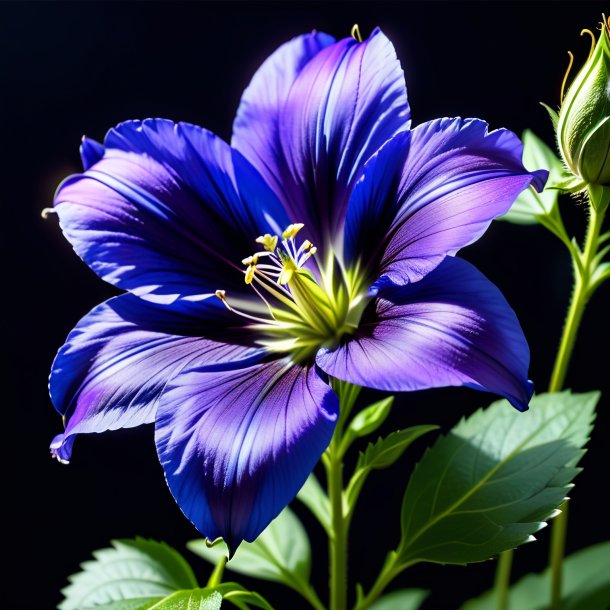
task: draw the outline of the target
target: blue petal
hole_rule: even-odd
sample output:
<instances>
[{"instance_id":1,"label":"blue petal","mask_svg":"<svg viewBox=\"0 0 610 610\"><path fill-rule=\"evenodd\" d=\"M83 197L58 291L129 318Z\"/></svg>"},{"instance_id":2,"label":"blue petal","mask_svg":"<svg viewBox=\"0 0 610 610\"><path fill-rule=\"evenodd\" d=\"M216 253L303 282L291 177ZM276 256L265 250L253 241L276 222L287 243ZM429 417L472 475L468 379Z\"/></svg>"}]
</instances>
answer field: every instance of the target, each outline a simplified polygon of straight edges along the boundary
<instances>
[{"instance_id":1,"label":"blue petal","mask_svg":"<svg viewBox=\"0 0 610 610\"><path fill-rule=\"evenodd\" d=\"M83 164L83 169L86 170L99 161L104 156L104 146L100 143L90 138L83 136L81 143L80 150L81 159Z\"/></svg>"},{"instance_id":2,"label":"blue petal","mask_svg":"<svg viewBox=\"0 0 610 610\"><path fill-rule=\"evenodd\" d=\"M254 166L280 199L287 202L284 181L286 170L286 161L280 145L280 132L284 127L281 121L281 111L296 77L310 60L324 48L335 42L335 38L323 33L314 32L296 37L279 47L260 67L243 93L233 126L232 146L243 154Z\"/></svg>"},{"instance_id":3,"label":"blue petal","mask_svg":"<svg viewBox=\"0 0 610 610\"><path fill-rule=\"evenodd\" d=\"M188 367L169 384L159 403L156 421L156 439L159 456L171 491L182 510L202 534L211 540L222 536L233 553L242 540L252 541L295 496L332 438L338 410L338 399L314 366L299 366L284 358L229 372L206 372L196 367Z\"/></svg>"},{"instance_id":4,"label":"blue petal","mask_svg":"<svg viewBox=\"0 0 610 610\"><path fill-rule=\"evenodd\" d=\"M281 226L288 222L280 204L258 174L242 156L213 134L193 125L162 120L124 122L106 135L104 157L83 174L68 179L57 192L55 204L63 231L79 255L106 281L156 302L165 303L203 298L217 289L230 289L234 292L244 289L242 259L256 250L255 237L272 230L276 221Z\"/></svg>"},{"instance_id":5,"label":"blue petal","mask_svg":"<svg viewBox=\"0 0 610 610\"><path fill-rule=\"evenodd\" d=\"M528 172L521 163L523 145L512 132L501 129L488 133L486 123L476 119L440 119L415 127L410 136L398 135L367 163L363 177L355 187L348 208L345 233L345 256L348 263L360 259L374 279L381 275L398 284L419 280L432 270L448 255L452 255L481 236L494 218L506 212L522 190L533 184L539 191L543 187L547 171Z\"/></svg>"},{"instance_id":6,"label":"blue petal","mask_svg":"<svg viewBox=\"0 0 610 610\"><path fill-rule=\"evenodd\" d=\"M166 383L188 363L224 368L242 366L244 360L260 359L263 351L247 343L248 335L242 330L237 343L236 331L227 330L226 308L214 297L206 303L198 303L190 316L175 313L146 302L130 294L125 294L97 306L79 322L57 354L50 376L50 392L55 407L65 418L65 433L53 440L52 453L63 461L69 461L75 435L137 426L154 421L158 399ZM214 339L198 336L205 328ZM211 329L218 329L215 336ZM232 345L227 340L236 340Z\"/></svg>"},{"instance_id":7,"label":"blue petal","mask_svg":"<svg viewBox=\"0 0 610 610\"><path fill-rule=\"evenodd\" d=\"M377 28L368 40L360 43L350 37L318 50L297 74L286 96L285 80L279 89L280 103L262 106L255 111L262 114L256 125L279 124L279 152L277 136L272 139L273 144L257 149L256 157L251 151L257 143L243 144L249 138L242 129L235 134L234 142L265 175L288 211L292 221L305 223L304 235L319 245L326 245L329 240L341 239L340 231L349 194L366 161L387 140L398 132L408 129L410 116L403 73L391 42ZM274 62L266 70L266 75L273 70ZM297 71L289 69L290 78ZM271 87L269 97L276 92ZM257 85L262 86L263 80L259 79Z\"/></svg>"},{"instance_id":8,"label":"blue petal","mask_svg":"<svg viewBox=\"0 0 610 610\"><path fill-rule=\"evenodd\" d=\"M532 394L532 384L527 378L529 363L529 348L515 314L498 289L477 270L464 260L448 257L434 271L418 282L402 286L383 286L373 306L365 314L356 333L335 350L321 349L317 357L317 364L331 376L354 384L392 392L418 390L437 387L462 385L504 396L519 410L526 410Z\"/></svg>"}]
</instances>

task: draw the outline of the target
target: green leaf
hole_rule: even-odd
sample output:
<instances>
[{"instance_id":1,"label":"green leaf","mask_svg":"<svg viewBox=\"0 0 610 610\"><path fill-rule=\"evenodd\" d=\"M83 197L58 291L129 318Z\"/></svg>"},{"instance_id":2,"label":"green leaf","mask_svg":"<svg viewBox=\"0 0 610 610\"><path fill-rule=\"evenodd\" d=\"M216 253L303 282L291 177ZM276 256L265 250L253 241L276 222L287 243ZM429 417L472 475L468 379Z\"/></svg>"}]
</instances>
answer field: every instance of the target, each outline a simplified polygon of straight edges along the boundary
<instances>
[{"instance_id":1,"label":"green leaf","mask_svg":"<svg viewBox=\"0 0 610 610\"><path fill-rule=\"evenodd\" d=\"M423 561L440 563L461 564L485 560L498 553L532 540L532 534L545 526L542 522L552 516L565 497L570 483L578 471L576 466L591 429L599 393L576 394L564 393L537 395L531 402L531 410L518 414L504 399L462 421L446 436L442 437L429 449L413 472L404 497L402 512L402 538L398 551L401 564Z\"/></svg>"},{"instance_id":2,"label":"green leaf","mask_svg":"<svg viewBox=\"0 0 610 610\"><path fill-rule=\"evenodd\" d=\"M223 599L227 600L237 607L241 610L248 610L252 607L256 608L260 608L264 610L273 610L272 606L259 594L247 590L242 586L237 583L224 583L215 588L222 594Z\"/></svg>"},{"instance_id":3,"label":"green leaf","mask_svg":"<svg viewBox=\"0 0 610 610\"><path fill-rule=\"evenodd\" d=\"M58 607L61 610L79 610L125 600L142 600L143 604L151 600L158 599L181 589L192 589L198 585L191 569L186 561L176 550L161 542L137 538L133 540L118 540L112 541L113 548L106 548L93 552L94 560L81 564L82 571L68 578L71 584L62 590L65 598ZM139 606L127 606L116 607L123 609L140 610Z\"/></svg>"},{"instance_id":4,"label":"green leaf","mask_svg":"<svg viewBox=\"0 0 610 610\"><path fill-rule=\"evenodd\" d=\"M564 560L564 571L561 610L606 610L610 605L610 540L573 553ZM531 610L551 610L549 601L551 584L550 568L543 572L525 576L510 588L508 610L520 610L524 608ZM496 610L495 592L492 590L475 599L470 600L463 605L461 610Z\"/></svg>"},{"instance_id":5,"label":"green leaf","mask_svg":"<svg viewBox=\"0 0 610 610\"><path fill-rule=\"evenodd\" d=\"M369 406L362 410L353 418L348 427L347 434L353 435L354 438L366 436L378 429L382 424L390 413L394 400L394 396L390 396Z\"/></svg>"},{"instance_id":6,"label":"green leaf","mask_svg":"<svg viewBox=\"0 0 610 610\"><path fill-rule=\"evenodd\" d=\"M387 468L396 462L411 444L421 436L431 431L438 429L438 426L430 425L421 425L394 432L384 438L380 438L374 443L369 443L365 451L360 453L357 464L346 491L346 498L349 507L353 508L362 487L368 475L372 470Z\"/></svg>"},{"instance_id":7,"label":"green leaf","mask_svg":"<svg viewBox=\"0 0 610 610\"><path fill-rule=\"evenodd\" d=\"M206 588L204 589L195 589L175 592L149 608L149 610L220 610L223 598L223 595L214 589Z\"/></svg>"},{"instance_id":8,"label":"green leaf","mask_svg":"<svg viewBox=\"0 0 610 610\"><path fill-rule=\"evenodd\" d=\"M308 584L311 561L311 551L308 537L300 521L290 509L286 508L263 532L253 543L243 542L231 560L227 563L226 568L239 573L265 580L280 582L299 591ZM222 557L229 554L226 546L223 541L209 549L204 540L195 540L186 544L190 550L213 564L217 563Z\"/></svg>"},{"instance_id":9,"label":"green leaf","mask_svg":"<svg viewBox=\"0 0 610 610\"><path fill-rule=\"evenodd\" d=\"M164 599L164 597L147 597L145 598L137 598L122 600L101 605L95 606L95 610L149 610L155 607L156 604Z\"/></svg>"},{"instance_id":10,"label":"green leaf","mask_svg":"<svg viewBox=\"0 0 610 610\"><path fill-rule=\"evenodd\" d=\"M327 533L331 533L331 515L330 502L327 495L323 489L314 473L312 472L297 495L297 499L307 506L323 527Z\"/></svg>"},{"instance_id":11,"label":"green leaf","mask_svg":"<svg viewBox=\"0 0 610 610\"><path fill-rule=\"evenodd\" d=\"M546 188L542 193L538 193L531 187L521 193L509 211L498 219L520 224L535 224L539 222L538 216L549 216L557 205L558 191ZM532 171L540 169L545 169L550 171L548 185L561 178L563 170L563 164L556 154L539 138L531 130L525 130L522 135L524 146L523 163L527 170Z\"/></svg>"},{"instance_id":12,"label":"green leaf","mask_svg":"<svg viewBox=\"0 0 610 610\"><path fill-rule=\"evenodd\" d=\"M385 595L374 603L369 610L417 610L429 594L429 591L420 589L405 589L392 592Z\"/></svg>"}]
</instances>

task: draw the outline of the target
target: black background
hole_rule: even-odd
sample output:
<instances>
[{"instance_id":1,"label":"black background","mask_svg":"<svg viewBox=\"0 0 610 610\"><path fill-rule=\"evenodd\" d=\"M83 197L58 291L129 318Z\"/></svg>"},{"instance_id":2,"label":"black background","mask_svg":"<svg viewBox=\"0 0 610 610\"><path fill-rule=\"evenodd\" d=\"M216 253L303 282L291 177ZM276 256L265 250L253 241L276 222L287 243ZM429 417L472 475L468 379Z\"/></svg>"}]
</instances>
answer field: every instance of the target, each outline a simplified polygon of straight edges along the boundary
<instances>
[{"instance_id":1,"label":"black background","mask_svg":"<svg viewBox=\"0 0 610 610\"><path fill-rule=\"evenodd\" d=\"M43 222L39 210L51 204L53 191L62 178L79 169L78 144L83 133L101 140L107 128L125 119L159 116L201 124L228 139L239 96L257 66L285 39L315 28L342 38L357 21L364 36L379 24L394 42L405 71L414 123L450 115L475 116L519 132L529 126L551 144L552 131L539 99L556 107L569 48L583 61L588 51L588 39L579 37L580 28L596 26L604 3L220 3L21 3L0 3L2 200L4 333L9 339L3 375L4 490L2 499L5 511L1 553L12 569L0 607L39 609L54 608L68 575L97 548L106 546L111 538L141 535L165 540L180 548L197 534L171 499L157 461L151 427L78 439L72 464L66 468L48 458L48 443L62 426L48 399L46 379L54 353L77 320L94 305L115 293L83 265L63 238L54 218ZM569 259L560 243L541 228L494 223L483 238L461 254L482 269L502 290L519 315L532 350L531 377L542 391L547 384L571 286ZM599 290L586 314L567 381L574 390L606 389L588 454L574 490L568 547L572 551L608 537L608 433L610 421L609 315L610 285ZM369 586L388 546L397 539L399 503L408 472L425 445L421 440L393 472L371 477L352 529L351 576ZM441 423L445 429L494 397L465 389L449 389L400 395L385 431L418 423ZM399 577L394 585L436 588L424 607L449 609L491 585L493 562L467 567L418 566ZM548 544L548 529L533 543L516 552L515 575L544 568ZM320 529L300 506L296 507L311 532L314 554L313 581L325 598L326 553ZM278 609L306 607L304 602L278 587L244 581L267 595ZM585 209L566 199L562 204L571 232L581 235ZM209 567L186 552L204 583Z\"/></svg>"}]
</instances>

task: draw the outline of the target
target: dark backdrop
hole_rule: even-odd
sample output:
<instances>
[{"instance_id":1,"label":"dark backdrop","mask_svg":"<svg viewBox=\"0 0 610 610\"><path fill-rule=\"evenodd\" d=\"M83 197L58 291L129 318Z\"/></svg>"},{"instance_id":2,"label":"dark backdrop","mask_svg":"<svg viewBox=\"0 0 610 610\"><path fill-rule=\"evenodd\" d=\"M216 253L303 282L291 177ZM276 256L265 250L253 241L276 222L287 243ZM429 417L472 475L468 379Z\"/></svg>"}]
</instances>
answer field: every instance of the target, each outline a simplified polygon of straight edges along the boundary
<instances>
[{"instance_id":1,"label":"dark backdrop","mask_svg":"<svg viewBox=\"0 0 610 610\"><path fill-rule=\"evenodd\" d=\"M551 143L552 131L539 99L556 107L568 48L586 58L589 39L579 37L580 28L597 26L604 3L255 3L20 3L0 3L1 122L2 190L3 303L8 306L3 329L10 339L3 371L4 406L4 484L2 557L13 568L0 607L44 610L55 606L67 576L97 548L106 546L111 538L139 535L163 539L180 548L197 534L171 499L157 461L151 427L79 438L71 466L62 466L48 458L48 443L62 426L47 397L46 378L54 353L77 320L92 306L115 293L81 263L62 236L54 218L43 222L39 211L50 204L55 186L68 174L79 170L78 144L83 132L100 140L109 127L125 119L159 116L198 123L227 138L240 95L256 67L284 40L315 27L342 38L357 21L364 35L379 24L394 42L405 70L415 124L444 115L476 116L519 132L529 126ZM531 375L540 390L547 384L571 286L569 260L560 243L541 228L495 223L480 241L463 252L499 286L518 313L532 349ZM575 390L605 389L597 424L573 497L568 547L571 551L608 537L608 426L610 419L608 350L610 285L602 288L587 311L567 382ZM384 542L396 541L402 481L424 446L420 440L392 474L372 476L353 527L351 575L369 585L384 556ZM491 396L462 388L401 395L385 430L418 423L441 423L445 428L492 400ZM467 567L418 566L404 574L395 585L437 587L425 608L450 608L491 585L493 562ZM545 567L548 529L532 544L516 552L516 575ZM319 527L297 506L309 528L315 553L314 582L325 597L326 552ZM279 609L304 607L304 603L278 587L260 586ZM574 202L562 202L571 229L580 235L583 213ZM192 557L204 582L208 573L207 565Z\"/></svg>"}]
</instances>

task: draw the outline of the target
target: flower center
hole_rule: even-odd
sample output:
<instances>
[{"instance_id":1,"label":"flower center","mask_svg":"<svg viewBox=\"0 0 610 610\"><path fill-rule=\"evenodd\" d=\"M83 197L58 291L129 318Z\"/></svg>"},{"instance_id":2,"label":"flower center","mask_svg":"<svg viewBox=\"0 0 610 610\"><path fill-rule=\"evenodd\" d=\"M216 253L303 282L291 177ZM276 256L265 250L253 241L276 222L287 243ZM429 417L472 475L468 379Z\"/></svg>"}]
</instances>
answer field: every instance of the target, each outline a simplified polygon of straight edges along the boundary
<instances>
[{"instance_id":1,"label":"flower center","mask_svg":"<svg viewBox=\"0 0 610 610\"><path fill-rule=\"evenodd\" d=\"M363 290L363 280L355 269L351 272L345 271L332 254L328 258L325 265L320 266L319 279L306 266L307 261L317 253L317 249L308 239L298 244L295 238L304 225L298 223L287 226L281 236L266 234L255 239L264 248L241 261L246 267L244 274L245 283L250 286L261 300L256 312L246 305L238 308L223 290L216 291L216 296L221 299L229 310L252 321L251 328L261 333L258 343L273 351L290 352L295 360L307 359L321 347L336 345L345 334L351 333L356 329L363 310L368 300ZM263 316L253 315L263 311Z\"/></svg>"}]
</instances>

